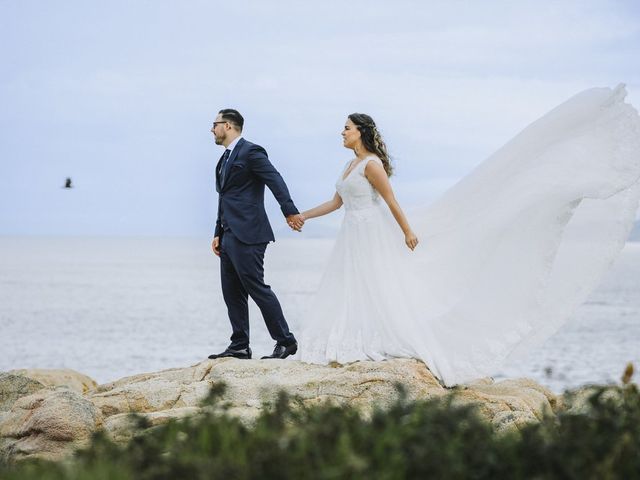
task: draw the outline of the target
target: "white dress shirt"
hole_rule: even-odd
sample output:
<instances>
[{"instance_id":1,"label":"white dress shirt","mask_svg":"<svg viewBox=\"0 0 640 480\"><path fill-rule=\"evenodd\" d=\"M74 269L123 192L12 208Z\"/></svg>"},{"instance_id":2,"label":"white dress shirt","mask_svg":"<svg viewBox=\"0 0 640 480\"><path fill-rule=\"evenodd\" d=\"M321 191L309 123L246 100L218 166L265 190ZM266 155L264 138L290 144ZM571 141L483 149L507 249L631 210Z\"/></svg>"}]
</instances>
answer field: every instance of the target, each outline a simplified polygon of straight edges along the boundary
<instances>
[{"instance_id":1,"label":"white dress shirt","mask_svg":"<svg viewBox=\"0 0 640 480\"><path fill-rule=\"evenodd\" d=\"M242 137L243 136L239 136L231 142L226 148L226 150L230 150L230 152L229 156L230 156L238 142Z\"/></svg>"}]
</instances>

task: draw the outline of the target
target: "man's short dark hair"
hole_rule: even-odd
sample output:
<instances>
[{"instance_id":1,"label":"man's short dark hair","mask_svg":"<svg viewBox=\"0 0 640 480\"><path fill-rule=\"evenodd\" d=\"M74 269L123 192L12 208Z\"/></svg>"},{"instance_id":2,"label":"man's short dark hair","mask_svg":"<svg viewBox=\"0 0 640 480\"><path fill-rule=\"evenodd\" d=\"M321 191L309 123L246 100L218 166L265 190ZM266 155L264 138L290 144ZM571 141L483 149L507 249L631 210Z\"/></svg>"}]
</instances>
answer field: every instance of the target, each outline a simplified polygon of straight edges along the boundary
<instances>
[{"instance_id":1,"label":"man's short dark hair","mask_svg":"<svg viewBox=\"0 0 640 480\"><path fill-rule=\"evenodd\" d=\"M241 132L244 124L244 119L238 111L234 109L223 109L218 112L221 116L222 120L227 121L232 124L236 126Z\"/></svg>"}]
</instances>

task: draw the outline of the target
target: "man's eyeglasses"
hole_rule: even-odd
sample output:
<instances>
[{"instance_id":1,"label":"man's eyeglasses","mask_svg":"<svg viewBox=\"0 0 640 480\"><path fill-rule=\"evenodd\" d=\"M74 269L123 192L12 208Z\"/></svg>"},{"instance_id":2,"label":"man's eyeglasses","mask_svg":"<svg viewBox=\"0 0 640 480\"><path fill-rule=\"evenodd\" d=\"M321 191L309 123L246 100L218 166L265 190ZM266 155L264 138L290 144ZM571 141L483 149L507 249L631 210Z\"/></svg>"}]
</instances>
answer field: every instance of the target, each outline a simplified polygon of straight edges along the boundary
<instances>
[{"instance_id":1,"label":"man's eyeglasses","mask_svg":"<svg viewBox=\"0 0 640 480\"><path fill-rule=\"evenodd\" d=\"M221 121L217 122L213 122L213 128L214 128L219 124L229 123L227 122L229 121Z\"/></svg>"}]
</instances>

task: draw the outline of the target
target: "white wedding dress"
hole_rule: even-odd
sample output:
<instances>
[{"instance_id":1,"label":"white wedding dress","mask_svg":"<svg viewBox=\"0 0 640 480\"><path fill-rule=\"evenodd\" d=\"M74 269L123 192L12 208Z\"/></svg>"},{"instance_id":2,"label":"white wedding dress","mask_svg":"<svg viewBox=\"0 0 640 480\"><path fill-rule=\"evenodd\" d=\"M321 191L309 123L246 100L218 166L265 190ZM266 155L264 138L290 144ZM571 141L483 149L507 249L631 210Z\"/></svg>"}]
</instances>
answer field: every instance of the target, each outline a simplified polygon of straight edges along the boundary
<instances>
[{"instance_id":1,"label":"white wedding dress","mask_svg":"<svg viewBox=\"0 0 640 480\"><path fill-rule=\"evenodd\" d=\"M632 106L624 102L625 90L622 84L615 89L593 88L578 94L527 127L431 205L405 213L421 242L413 253L405 245L403 235L385 203L363 175L367 162L381 162L375 155L360 162L343 180L344 170L335 185L346 207L344 220L318 290L304 322L297 359L311 363L346 362L402 357L419 358L447 387L492 374L505 361L518 358L553 334L592 290L623 247L634 221L640 195L640 118Z\"/></svg>"}]
</instances>

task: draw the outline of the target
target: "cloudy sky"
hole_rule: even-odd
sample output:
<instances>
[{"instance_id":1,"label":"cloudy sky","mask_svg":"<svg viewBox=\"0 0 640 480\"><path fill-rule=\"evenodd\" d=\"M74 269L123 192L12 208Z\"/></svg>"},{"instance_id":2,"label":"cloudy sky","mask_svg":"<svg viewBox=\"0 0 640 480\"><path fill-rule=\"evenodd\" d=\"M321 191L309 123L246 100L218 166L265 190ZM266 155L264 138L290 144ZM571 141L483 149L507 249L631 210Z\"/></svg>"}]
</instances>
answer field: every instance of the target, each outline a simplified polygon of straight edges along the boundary
<instances>
[{"instance_id":1,"label":"cloudy sky","mask_svg":"<svg viewBox=\"0 0 640 480\"><path fill-rule=\"evenodd\" d=\"M246 117L245 137L264 146L284 177L299 208L306 209L332 196L337 175L351 153L342 147L339 135L347 114L356 111L370 113L380 126L396 163L395 190L403 204L429 203L525 126L562 101L587 87L627 84L630 102L640 106L640 3L634 1L460 2L354 0L311 2L287 1L64 1L0 0L0 234L181 235L210 235L215 217L214 166L221 153L208 130L219 108L237 107ZM282 219L269 193L268 206L275 224ZM77 187L69 191L60 188L69 175Z\"/></svg>"}]
</instances>

